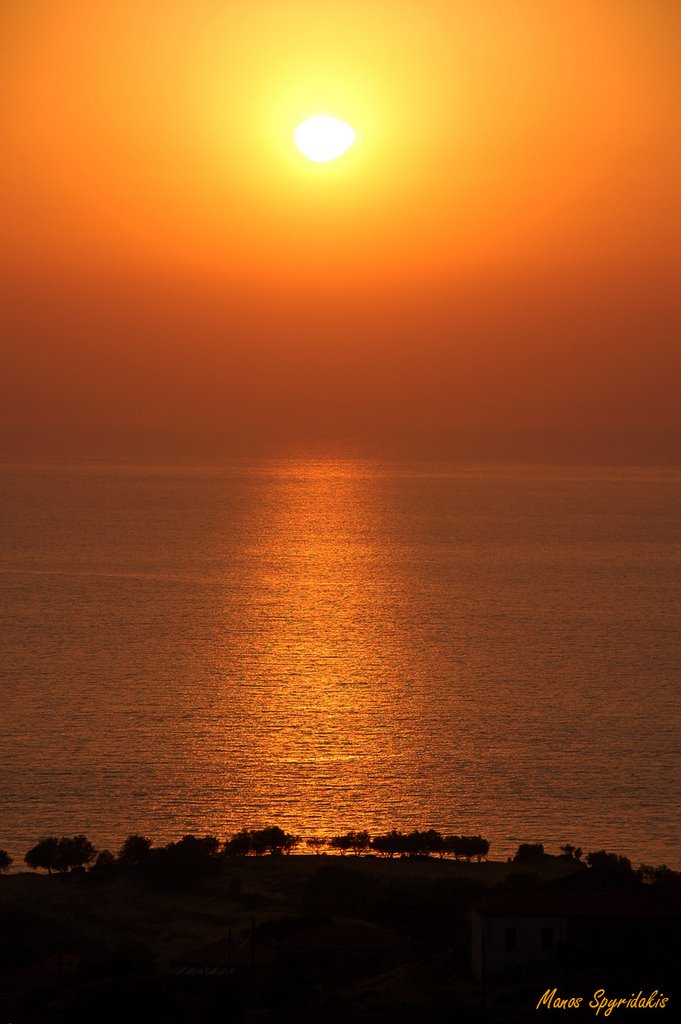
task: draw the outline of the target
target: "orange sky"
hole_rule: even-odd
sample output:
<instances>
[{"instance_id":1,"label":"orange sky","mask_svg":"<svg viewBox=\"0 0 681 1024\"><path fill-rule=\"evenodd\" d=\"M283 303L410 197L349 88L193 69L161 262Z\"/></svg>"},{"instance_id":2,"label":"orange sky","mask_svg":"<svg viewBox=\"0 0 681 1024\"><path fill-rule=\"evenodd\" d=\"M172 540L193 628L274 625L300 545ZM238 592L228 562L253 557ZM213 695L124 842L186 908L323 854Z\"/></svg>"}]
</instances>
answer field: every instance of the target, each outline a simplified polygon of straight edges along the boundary
<instances>
[{"instance_id":1,"label":"orange sky","mask_svg":"<svg viewBox=\"0 0 681 1024\"><path fill-rule=\"evenodd\" d=\"M1 454L228 455L271 447L483 459L679 462L679 238L681 6L674 0L403 0L288 3L284 0L5 0L0 11L1 214L6 240L0 255L4 353L0 395ZM293 127L313 113L329 113L353 124L361 139L337 164L312 165L292 146Z\"/></svg>"}]
</instances>

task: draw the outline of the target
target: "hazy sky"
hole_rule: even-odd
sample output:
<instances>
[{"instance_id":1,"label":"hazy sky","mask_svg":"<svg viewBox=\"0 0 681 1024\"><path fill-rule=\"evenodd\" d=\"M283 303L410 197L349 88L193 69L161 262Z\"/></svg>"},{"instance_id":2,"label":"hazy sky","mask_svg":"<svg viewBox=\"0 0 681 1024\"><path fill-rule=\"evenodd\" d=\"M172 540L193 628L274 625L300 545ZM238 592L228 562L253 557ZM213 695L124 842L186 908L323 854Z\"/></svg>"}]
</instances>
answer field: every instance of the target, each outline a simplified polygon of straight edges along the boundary
<instances>
[{"instance_id":1,"label":"hazy sky","mask_svg":"<svg viewBox=\"0 0 681 1024\"><path fill-rule=\"evenodd\" d=\"M354 0L292 3L282 0L5 0L0 9L0 211L5 238L0 255L3 354L0 381L0 455L225 455L271 448L439 456L466 460L681 462L680 361L681 4L674 0ZM336 164L311 165L292 146L293 128L314 112L336 115L356 127L360 141Z\"/></svg>"}]
</instances>

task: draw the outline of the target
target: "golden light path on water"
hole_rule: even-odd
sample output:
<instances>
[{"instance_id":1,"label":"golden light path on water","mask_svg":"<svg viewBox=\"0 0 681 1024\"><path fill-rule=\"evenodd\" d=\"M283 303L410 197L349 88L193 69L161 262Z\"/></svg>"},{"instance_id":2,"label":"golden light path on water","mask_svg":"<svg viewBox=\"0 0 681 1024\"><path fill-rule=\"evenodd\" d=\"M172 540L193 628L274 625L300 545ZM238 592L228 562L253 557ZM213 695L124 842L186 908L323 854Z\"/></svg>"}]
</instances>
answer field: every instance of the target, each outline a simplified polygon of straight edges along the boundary
<instances>
[{"instance_id":1,"label":"golden light path on water","mask_svg":"<svg viewBox=\"0 0 681 1024\"><path fill-rule=\"evenodd\" d=\"M369 464L344 462L291 462L278 467L268 482L278 500L251 522L241 550L257 571L242 581L243 617L235 650L226 639L216 645L212 670L217 681L212 707L189 740L188 764L201 762L210 753L215 773L225 770L225 788L221 800L227 812L223 831L230 830L233 803L253 809L240 814L252 825L276 821L298 834L327 836L342 828L359 827L379 832L400 825L432 825L476 831L481 827L478 808L457 798L453 816L449 791L444 809L434 813L443 781L450 791L452 778L472 763L475 737L459 729L458 705L470 699L460 693L441 643L447 627L446 620L430 622L434 643L423 643L424 624L413 621L404 629L405 612L418 615L418 594L423 566L412 562L411 540L412 517L376 504L377 475ZM215 808L198 810L191 827L215 830ZM406 533L391 551L385 549L385 537L400 522ZM236 759L240 789L227 781ZM456 731L455 765L447 749ZM485 793L486 820L495 794ZM437 693L438 683L448 679L446 692Z\"/></svg>"},{"instance_id":2,"label":"golden light path on water","mask_svg":"<svg viewBox=\"0 0 681 1024\"><path fill-rule=\"evenodd\" d=\"M365 827L373 832L421 827L488 836L495 857L510 855L520 840L613 849L648 862L677 864L679 783L678 608L675 599L681 562L678 525L681 479L677 471L461 467L302 459L219 467L69 466L3 468L0 509L6 528L0 542L0 595L6 627L0 634L0 657L6 667L0 757L5 845L16 859L43 834L87 832L98 845L114 847L130 832L143 831L160 843L193 831L225 837L240 828L277 824L303 837Z\"/></svg>"},{"instance_id":3,"label":"golden light path on water","mask_svg":"<svg viewBox=\"0 0 681 1024\"><path fill-rule=\"evenodd\" d=\"M241 670L244 677L279 682L275 687L264 682L255 701L244 710L242 742L255 763L271 765L272 799L298 822L327 834L337 821L357 822L357 804L368 786L404 786L404 778L393 766L399 751L400 712L395 690L408 688L408 662L402 655L391 609L395 602L394 583L387 577L372 533L381 528L372 515L372 477L361 464L328 463L288 464L278 470L279 500L265 529L257 532L268 535L266 564L249 580L248 613L243 632L253 640L243 648ZM378 805L371 815L373 827L388 817ZM236 736L224 732L226 759ZM225 718L230 719L231 694L226 695Z\"/></svg>"}]
</instances>

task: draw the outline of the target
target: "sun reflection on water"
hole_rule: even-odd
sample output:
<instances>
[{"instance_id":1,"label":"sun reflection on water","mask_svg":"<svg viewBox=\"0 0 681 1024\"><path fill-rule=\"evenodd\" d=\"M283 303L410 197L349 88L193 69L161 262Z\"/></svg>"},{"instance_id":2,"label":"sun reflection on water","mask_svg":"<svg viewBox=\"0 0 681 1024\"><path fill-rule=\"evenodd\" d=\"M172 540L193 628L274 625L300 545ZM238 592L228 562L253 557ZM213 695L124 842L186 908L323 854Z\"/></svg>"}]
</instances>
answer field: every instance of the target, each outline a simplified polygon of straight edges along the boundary
<instances>
[{"instance_id":1,"label":"sun reflection on water","mask_svg":"<svg viewBox=\"0 0 681 1024\"><path fill-rule=\"evenodd\" d=\"M240 730L244 731L242 746L271 788L271 803L295 803L297 820L327 830L350 813L354 797L388 770L396 751L395 693L405 673L393 632L395 594L373 536L378 526L372 511L372 475L362 463L285 463L276 469L275 504L268 510L267 528L251 540L260 549L257 572L248 580L242 627L251 640L241 651L240 674L244 681L259 679L257 701L244 706ZM230 719L233 694L230 687L225 710Z\"/></svg>"},{"instance_id":2,"label":"sun reflection on water","mask_svg":"<svg viewBox=\"0 0 681 1024\"><path fill-rule=\"evenodd\" d=\"M675 594L678 577L678 479L636 473L427 469L365 462L299 461L140 472L136 469L74 468L5 475L3 493L22 515L5 513L0 586L12 626L1 638L10 686L3 698L7 744L0 754L6 784L8 844L16 857L41 834L89 832L97 843L115 847L129 832L142 831L162 842L192 831L226 836L241 827L275 824L299 834L423 827L489 836L496 856L512 852L518 841L597 843L675 865L678 825L666 812L679 800L674 758L678 747Z\"/></svg>"}]
</instances>

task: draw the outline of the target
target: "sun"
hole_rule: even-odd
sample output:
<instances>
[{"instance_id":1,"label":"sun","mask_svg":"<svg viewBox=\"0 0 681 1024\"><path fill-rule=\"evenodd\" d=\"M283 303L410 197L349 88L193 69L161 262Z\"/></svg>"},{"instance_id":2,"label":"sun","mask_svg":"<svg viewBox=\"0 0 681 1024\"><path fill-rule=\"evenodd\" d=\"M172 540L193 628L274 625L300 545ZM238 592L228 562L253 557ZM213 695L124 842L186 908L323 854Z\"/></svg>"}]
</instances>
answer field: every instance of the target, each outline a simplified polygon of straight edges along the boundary
<instances>
[{"instance_id":1,"label":"sun","mask_svg":"<svg viewBox=\"0 0 681 1024\"><path fill-rule=\"evenodd\" d=\"M296 129L294 133L295 144L303 155L314 162L322 163L334 160L343 155L356 140L356 134L354 129L346 123L328 115L315 115L302 122Z\"/></svg>"}]
</instances>

